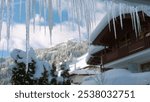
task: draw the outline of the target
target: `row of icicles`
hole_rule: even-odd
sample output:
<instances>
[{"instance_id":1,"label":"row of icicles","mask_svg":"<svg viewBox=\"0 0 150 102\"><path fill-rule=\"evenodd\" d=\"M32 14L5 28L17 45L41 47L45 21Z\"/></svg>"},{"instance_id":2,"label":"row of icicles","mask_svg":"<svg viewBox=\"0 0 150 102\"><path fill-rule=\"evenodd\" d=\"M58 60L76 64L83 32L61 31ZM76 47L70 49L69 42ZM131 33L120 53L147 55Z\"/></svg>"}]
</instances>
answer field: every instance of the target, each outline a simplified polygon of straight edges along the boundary
<instances>
[{"instance_id":1,"label":"row of icicles","mask_svg":"<svg viewBox=\"0 0 150 102\"><path fill-rule=\"evenodd\" d=\"M80 28L81 30L81 25L84 25L86 28L88 36L89 41L90 39L90 37L91 29L94 23L95 18L96 19L95 15L96 11L96 3L99 1L97 0L0 0L0 40L1 38L2 27L3 25L4 19L4 15L7 15L5 19L7 26L7 48L9 51L9 42L11 35L10 30L13 25L14 9L15 5L18 4L19 6L19 13L20 17L18 18L21 18L22 14L21 15L23 8L22 10L22 5L25 4L26 20L26 49L27 55L26 66L28 70L28 58L30 46L30 31L31 21L30 23L31 18L35 18L33 20L33 31L34 31L36 24L35 25L35 20L37 5L38 4L39 13L40 17L42 17L46 20L48 20L45 23L45 29L47 25L49 28L50 40L50 44L52 44L52 33L54 24L53 20L54 18L53 14L56 8L61 22L62 20L62 12L65 10L67 12L68 16L68 20L78 25L79 38L81 41L81 33ZM135 7L129 6L125 4L120 4L119 10L120 14L121 27L123 28L122 19L122 13L129 11L131 14L133 22L133 29L135 29L137 35L139 31L140 33L140 23L139 18L137 13L138 9L138 7ZM108 16L108 23L112 17L113 18L113 22L114 28L115 37L117 38L116 32L115 19L116 16L115 13L116 4L108 0L106 0L106 5L108 12L112 11L111 12ZM141 8L145 9L147 7L143 6L139 8ZM67 6L65 8L64 5L65 2Z\"/></svg>"},{"instance_id":2,"label":"row of icicles","mask_svg":"<svg viewBox=\"0 0 150 102\"><path fill-rule=\"evenodd\" d=\"M145 14L143 13L150 14L150 12L147 11L150 9L150 7L145 5L139 4L134 4L133 6L132 2L130 5L130 3L124 4L126 3L117 3L111 0L110 2L110 0L106 0L105 2L107 10L107 12L110 12L106 14L108 15L107 16L109 27L109 29L111 32L110 21L112 18L113 25L113 29L115 38L117 39L116 24L116 17L118 17L119 15L120 21L120 25L123 30L123 19L125 18L125 14L129 13L131 17L132 23L132 28L135 32L137 38L138 36L141 32L141 27L140 18L138 12L141 11L142 11L143 18L145 21Z\"/></svg>"},{"instance_id":3,"label":"row of icicles","mask_svg":"<svg viewBox=\"0 0 150 102\"><path fill-rule=\"evenodd\" d=\"M18 12L20 17L18 18L21 18L22 14L22 10L24 10L22 6L25 4L26 6L25 13L26 11L26 33L29 33L31 22L30 24L30 19L33 18L33 25L34 25L33 29L35 29L35 17L37 13L37 7L39 7L38 9L40 17L42 17L46 20L48 20L45 23L45 27L48 26L49 26L50 39L50 44L52 44L52 31L54 23L53 20L54 20L53 13L54 15L54 11L56 8L61 22L62 20L62 13L64 9L68 14L68 20L73 21L71 22L77 23L79 32L79 36L80 34L80 29L81 25L86 25L87 31L89 34L93 23L93 22L95 18L95 9L96 5L95 0L17 0L19 1L13 0L1 0L0 3L0 37L1 39L1 35L4 18L4 15L6 15L6 20L5 20L7 24L7 38L9 41L10 37L10 30L11 26L13 26L14 11L14 7L16 4L19 5L19 10ZM65 7L63 7L63 3L65 2L67 6ZM9 46L8 47L9 49Z\"/></svg>"},{"instance_id":4,"label":"row of icicles","mask_svg":"<svg viewBox=\"0 0 150 102\"><path fill-rule=\"evenodd\" d=\"M50 45L52 45L52 32L54 24L53 19L54 21L54 17L53 15L56 8L61 22L62 20L62 12L65 11L67 12L68 20L74 22L72 23L77 23L78 27L80 41L81 39L81 33L80 28L81 30L81 25L86 25L88 36L90 38L89 36L93 22L95 18L95 9L96 5L95 0L16 0L0 0L0 39L2 38L1 34L2 32L3 22L5 21L7 26L7 49L9 52L9 42L11 35L11 28L13 25L14 12L14 8L16 4L19 5L19 10L18 12L20 16L19 18L22 18L22 15L23 5L25 5L25 12L26 20L25 18L26 28L26 51L27 53L26 68L28 71L28 60L30 45L30 31L31 21L30 23L31 18L34 18L33 21L32 26L33 24L33 31L35 30L35 26L36 26L35 22L35 17L37 12L36 8L37 9L38 6L39 12L40 17L42 17L46 20L45 23L45 31L47 26L49 27L50 41ZM67 6L65 8L63 4L63 3L65 2ZM6 15L6 18L3 16ZM5 18L6 20L4 20Z\"/></svg>"}]
</instances>

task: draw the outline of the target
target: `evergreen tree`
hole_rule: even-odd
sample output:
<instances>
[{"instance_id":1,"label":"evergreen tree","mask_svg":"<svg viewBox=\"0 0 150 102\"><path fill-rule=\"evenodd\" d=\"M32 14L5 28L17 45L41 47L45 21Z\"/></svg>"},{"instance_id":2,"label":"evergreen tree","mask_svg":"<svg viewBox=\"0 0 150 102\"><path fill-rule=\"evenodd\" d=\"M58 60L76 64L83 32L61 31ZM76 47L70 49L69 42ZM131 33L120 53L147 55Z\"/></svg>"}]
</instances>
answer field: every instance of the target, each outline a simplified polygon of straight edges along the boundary
<instances>
[{"instance_id":1,"label":"evergreen tree","mask_svg":"<svg viewBox=\"0 0 150 102\"><path fill-rule=\"evenodd\" d=\"M32 85L36 84L36 81L33 77L35 73L35 62L33 59L31 64L30 62L29 64L29 68L27 72L26 71L26 67L25 63L19 63L15 61L15 65L17 65L13 67L15 68L12 69L12 76L11 80L12 84L17 85Z\"/></svg>"},{"instance_id":2,"label":"evergreen tree","mask_svg":"<svg viewBox=\"0 0 150 102\"><path fill-rule=\"evenodd\" d=\"M35 50L30 51L29 55L30 55L28 67L27 71L26 68L26 53L20 50L14 50L16 51L12 52L12 55L11 55L14 60L15 65L14 63L12 70L12 76L11 81L13 85L70 85L71 83L69 72L69 67L67 62L62 63L60 66L60 72L61 72L59 76L58 75L57 67L55 62L52 63L52 66L46 62L40 61L36 58L34 51Z\"/></svg>"},{"instance_id":3,"label":"evergreen tree","mask_svg":"<svg viewBox=\"0 0 150 102\"><path fill-rule=\"evenodd\" d=\"M56 68L57 70L56 65L54 61L52 64L51 74L52 78L50 83L52 84L50 85L57 85L57 73Z\"/></svg>"},{"instance_id":4,"label":"evergreen tree","mask_svg":"<svg viewBox=\"0 0 150 102\"><path fill-rule=\"evenodd\" d=\"M43 66L41 65L40 67L38 66L37 68L37 62L38 64L40 61L37 60L39 59L36 59L35 55L34 50L31 50L29 54L30 54L30 57L31 61L29 61L28 68L28 70L26 70L26 61L25 63L26 55L25 57L26 53L20 50L14 50L11 55L14 60L14 64L15 63L12 68L12 74L11 83L14 85L47 85L49 84L49 80L48 79L49 73L46 69L44 65L44 62L42 63L42 62L39 64L38 65L42 64L43 64ZM37 73L42 73L40 74L42 75L37 78L34 77L35 73L36 75L36 69L38 68L45 70L43 72L39 72Z\"/></svg>"},{"instance_id":5,"label":"evergreen tree","mask_svg":"<svg viewBox=\"0 0 150 102\"><path fill-rule=\"evenodd\" d=\"M44 68L44 72L42 73L42 77L40 77L39 81L38 79L38 84L41 85L46 85L50 84L48 81L48 70L47 72L46 68Z\"/></svg>"},{"instance_id":6,"label":"evergreen tree","mask_svg":"<svg viewBox=\"0 0 150 102\"><path fill-rule=\"evenodd\" d=\"M17 63L15 60L15 65L17 65L13 67L12 72L13 76L12 74L11 83L14 85L25 85L26 79L26 75L25 66L24 68L25 64L23 63Z\"/></svg>"},{"instance_id":7,"label":"evergreen tree","mask_svg":"<svg viewBox=\"0 0 150 102\"><path fill-rule=\"evenodd\" d=\"M60 65L61 71L61 76L63 79L63 83L61 84L66 85L71 85L71 81L69 71L69 67L67 63L68 62L65 62Z\"/></svg>"}]
</instances>

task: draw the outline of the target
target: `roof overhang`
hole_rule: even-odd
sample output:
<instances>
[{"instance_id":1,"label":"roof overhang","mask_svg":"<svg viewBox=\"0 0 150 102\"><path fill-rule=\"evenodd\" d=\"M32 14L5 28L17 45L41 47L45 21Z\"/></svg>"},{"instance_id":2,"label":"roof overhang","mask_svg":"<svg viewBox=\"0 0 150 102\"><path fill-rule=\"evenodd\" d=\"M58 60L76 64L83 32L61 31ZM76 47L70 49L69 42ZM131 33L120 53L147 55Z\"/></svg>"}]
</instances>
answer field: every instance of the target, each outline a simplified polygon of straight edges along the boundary
<instances>
[{"instance_id":1,"label":"roof overhang","mask_svg":"<svg viewBox=\"0 0 150 102\"><path fill-rule=\"evenodd\" d=\"M91 38L92 41L91 44L96 45L108 46L114 43L115 41L115 35L114 30L113 19L111 19L109 24L108 21L106 23L105 20L101 23L100 24L93 33L93 36L96 36L93 40L92 38L94 37ZM121 35L126 33L125 32L129 31L130 27L131 29L132 27L132 22L130 13L123 14L125 15L125 18L123 18L123 30L121 27L120 17L118 15L115 20L115 25L117 38L119 38L123 36ZM141 12L139 12L139 14L141 21L144 20L143 17L143 13ZM131 30L130 32L134 33L136 32L132 29ZM146 17L147 17L146 13L145 16ZM104 25L103 23L104 23L106 24ZM103 28L102 27L103 24ZM110 25L110 29L109 27Z\"/></svg>"},{"instance_id":2,"label":"roof overhang","mask_svg":"<svg viewBox=\"0 0 150 102\"><path fill-rule=\"evenodd\" d=\"M118 60L116 60L112 62L108 63L104 65L107 69L107 67L116 68L124 68L128 67L128 65L133 63L137 64L141 64L146 63L150 61L150 48L146 50L144 50L142 51L131 55L120 59Z\"/></svg>"}]
</instances>

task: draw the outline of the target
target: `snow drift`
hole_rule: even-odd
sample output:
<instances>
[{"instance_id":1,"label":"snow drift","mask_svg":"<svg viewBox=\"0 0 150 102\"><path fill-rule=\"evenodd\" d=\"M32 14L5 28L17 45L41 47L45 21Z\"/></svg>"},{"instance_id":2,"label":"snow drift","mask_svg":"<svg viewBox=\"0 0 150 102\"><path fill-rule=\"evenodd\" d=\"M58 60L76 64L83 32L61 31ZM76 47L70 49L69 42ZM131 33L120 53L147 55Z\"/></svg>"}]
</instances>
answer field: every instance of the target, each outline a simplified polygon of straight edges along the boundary
<instances>
[{"instance_id":1,"label":"snow drift","mask_svg":"<svg viewBox=\"0 0 150 102\"><path fill-rule=\"evenodd\" d=\"M125 69L114 69L109 71L102 73L104 74L95 75L97 76L85 78L82 84L83 85L100 85L98 84L105 85L149 85L150 83L150 72L136 73L132 73L129 71Z\"/></svg>"}]
</instances>

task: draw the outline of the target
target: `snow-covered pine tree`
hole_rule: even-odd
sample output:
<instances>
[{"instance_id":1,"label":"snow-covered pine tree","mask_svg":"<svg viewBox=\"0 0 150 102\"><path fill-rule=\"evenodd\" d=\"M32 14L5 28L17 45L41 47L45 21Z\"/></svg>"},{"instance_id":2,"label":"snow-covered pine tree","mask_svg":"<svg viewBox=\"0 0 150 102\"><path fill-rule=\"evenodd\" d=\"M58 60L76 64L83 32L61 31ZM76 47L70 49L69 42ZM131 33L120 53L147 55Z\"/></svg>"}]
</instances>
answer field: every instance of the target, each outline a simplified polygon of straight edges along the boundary
<instances>
[{"instance_id":1,"label":"snow-covered pine tree","mask_svg":"<svg viewBox=\"0 0 150 102\"><path fill-rule=\"evenodd\" d=\"M23 63L17 63L15 60L15 65L17 66L12 67L13 69L12 70L12 74L11 83L14 85L25 85L26 79L25 81L26 76L25 67L24 68L25 64Z\"/></svg>"},{"instance_id":2,"label":"snow-covered pine tree","mask_svg":"<svg viewBox=\"0 0 150 102\"><path fill-rule=\"evenodd\" d=\"M44 72L42 73L42 77L39 78L41 79L39 79L37 84L42 85L46 85L50 84L48 78L48 70L47 72L46 68L44 68Z\"/></svg>"},{"instance_id":3,"label":"snow-covered pine tree","mask_svg":"<svg viewBox=\"0 0 150 102\"><path fill-rule=\"evenodd\" d=\"M60 66L60 74L57 70L56 63L57 62L53 62L51 66L48 62L41 61L38 59L36 57L35 53L33 49L30 49L29 53L29 57L28 62L29 62L28 67L28 69L26 69L26 52L25 52L21 50L15 49L17 50L12 51L11 55L12 59L13 57L14 63L11 68L12 68L12 76L11 80L12 84L17 85L70 85L71 83L69 72L69 66L67 61L63 62ZM59 73L59 75L57 74Z\"/></svg>"},{"instance_id":4,"label":"snow-covered pine tree","mask_svg":"<svg viewBox=\"0 0 150 102\"><path fill-rule=\"evenodd\" d=\"M21 62L22 63L18 63L16 60L15 63L16 66L12 67L12 79L11 80L12 84L17 85L30 85L39 84L36 82L38 82L35 78L34 80L35 68L36 68L35 65L36 63L33 59L31 64L30 62L29 64L29 68L26 72L26 67L25 63Z\"/></svg>"},{"instance_id":5,"label":"snow-covered pine tree","mask_svg":"<svg viewBox=\"0 0 150 102\"><path fill-rule=\"evenodd\" d=\"M14 65L12 65L12 74L11 83L15 85L46 85L50 84L49 81L50 75L48 69L50 70L50 65L46 63L46 67L45 64L45 62L40 61L36 58L35 53L33 49L30 49L29 53L30 57L28 63L29 61L28 68L27 70L26 67L26 52L16 49L13 52L12 50L11 57L12 57L14 61Z\"/></svg>"},{"instance_id":6,"label":"snow-covered pine tree","mask_svg":"<svg viewBox=\"0 0 150 102\"><path fill-rule=\"evenodd\" d=\"M57 70L56 65L54 61L52 64L51 74L52 78L50 83L53 85L57 85L57 73L56 68Z\"/></svg>"},{"instance_id":7,"label":"snow-covered pine tree","mask_svg":"<svg viewBox=\"0 0 150 102\"><path fill-rule=\"evenodd\" d=\"M31 62L31 63L28 64L29 67L26 73L26 83L24 83L28 85L32 85L36 84L36 80L34 78L35 71L36 65L35 67L36 63L33 59ZM24 66L25 68L27 67L25 66Z\"/></svg>"},{"instance_id":8,"label":"snow-covered pine tree","mask_svg":"<svg viewBox=\"0 0 150 102\"><path fill-rule=\"evenodd\" d=\"M65 85L71 85L71 81L69 71L69 67L67 62L63 62L60 66L61 70L60 73L61 71L60 77L64 78L63 79L63 80L62 84Z\"/></svg>"}]
</instances>

